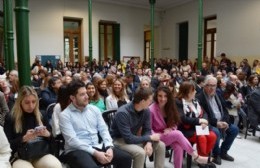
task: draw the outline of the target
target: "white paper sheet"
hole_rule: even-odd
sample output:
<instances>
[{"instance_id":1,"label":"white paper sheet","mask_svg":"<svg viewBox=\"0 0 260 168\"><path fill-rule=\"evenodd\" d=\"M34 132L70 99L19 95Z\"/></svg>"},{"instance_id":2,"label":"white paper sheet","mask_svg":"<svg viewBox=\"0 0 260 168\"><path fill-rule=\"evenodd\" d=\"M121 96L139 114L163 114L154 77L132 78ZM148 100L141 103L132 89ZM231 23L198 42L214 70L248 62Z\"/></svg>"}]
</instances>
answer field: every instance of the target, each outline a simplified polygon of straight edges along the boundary
<instances>
[{"instance_id":1,"label":"white paper sheet","mask_svg":"<svg viewBox=\"0 0 260 168\"><path fill-rule=\"evenodd\" d=\"M201 127L200 125L195 127L196 129L196 135L209 135L209 130L208 126L203 129L202 130L202 126Z\"/></svg>"}]
</instances>

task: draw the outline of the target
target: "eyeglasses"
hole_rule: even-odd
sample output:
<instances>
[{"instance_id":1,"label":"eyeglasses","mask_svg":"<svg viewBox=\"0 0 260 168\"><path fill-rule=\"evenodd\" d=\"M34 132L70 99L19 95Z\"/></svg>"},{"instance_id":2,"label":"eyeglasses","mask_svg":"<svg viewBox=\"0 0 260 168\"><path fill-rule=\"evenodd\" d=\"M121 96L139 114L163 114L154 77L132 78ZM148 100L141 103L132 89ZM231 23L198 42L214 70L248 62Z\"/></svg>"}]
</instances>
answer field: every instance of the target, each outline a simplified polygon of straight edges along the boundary
<instances>
[{"instance_id":1,"label":"eyeglasses","mask_svg":"<svg viewBox=\"0 0 260 168\"><path fill-rule=\"evenodd\" d=\"M217 85L212 84L208 84L204 86L207 86L205 87L216 88Z\"/></svg>"}]
</instances>

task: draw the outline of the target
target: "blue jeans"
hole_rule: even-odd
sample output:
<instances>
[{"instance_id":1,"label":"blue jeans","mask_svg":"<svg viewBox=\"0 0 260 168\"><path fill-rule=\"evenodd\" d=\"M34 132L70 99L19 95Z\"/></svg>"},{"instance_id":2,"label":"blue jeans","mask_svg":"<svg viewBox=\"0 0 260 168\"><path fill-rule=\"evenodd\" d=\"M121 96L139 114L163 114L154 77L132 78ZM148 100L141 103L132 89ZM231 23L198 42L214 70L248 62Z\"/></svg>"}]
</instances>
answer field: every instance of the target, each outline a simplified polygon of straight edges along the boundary
<instances>
[{"instance_id":1,"label":"blue jeans","mask_svg":"<svg viewBox=\"0 0 260 168\"><path fill-rule=\"evenodd\" d=\"M222 130L215 127L212 127L212 131L214 131L217 136L217 138L216 143L213 150L213 156L216 156L222 154L226 154L227 152L230 148L233 143L234 140L238 134L239 130L238 127L232 124L230 124L228 129L224 132L222 132ZM219 144L220 146L220 139L223 138L223 141L220 148Z\"/></svg>"}]
</instances>

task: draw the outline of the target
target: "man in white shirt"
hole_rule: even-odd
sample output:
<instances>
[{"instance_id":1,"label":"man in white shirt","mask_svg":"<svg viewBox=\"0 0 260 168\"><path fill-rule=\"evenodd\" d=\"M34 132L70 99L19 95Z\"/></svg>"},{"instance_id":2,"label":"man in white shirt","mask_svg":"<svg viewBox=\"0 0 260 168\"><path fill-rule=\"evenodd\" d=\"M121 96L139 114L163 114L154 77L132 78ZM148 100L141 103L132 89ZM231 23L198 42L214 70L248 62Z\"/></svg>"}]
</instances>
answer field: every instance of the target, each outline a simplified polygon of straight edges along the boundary
<instances>
[{"instance_id":1,"label":"man in white shirt","mask_svg":"<svg viewBox=\"0 0 260 168\"><path fill-rule=\"evenodd\" d=\"M98 108L92 105L88 104L88 97L85 85L82 81L74 80L68 85L68 89L70 97L72 103L59 115L60 119L60 128L63 136L65 140L65 152L64 159L71 168L97 168L103 166L101 165L113 164L115 168L131 168L131 164L132 160L129 154L115 147L112 142L112 139L109 133L108 128L102 117L102 114ZM100 143L99 135L103 141Z\"/></svg>"}]
</instances>

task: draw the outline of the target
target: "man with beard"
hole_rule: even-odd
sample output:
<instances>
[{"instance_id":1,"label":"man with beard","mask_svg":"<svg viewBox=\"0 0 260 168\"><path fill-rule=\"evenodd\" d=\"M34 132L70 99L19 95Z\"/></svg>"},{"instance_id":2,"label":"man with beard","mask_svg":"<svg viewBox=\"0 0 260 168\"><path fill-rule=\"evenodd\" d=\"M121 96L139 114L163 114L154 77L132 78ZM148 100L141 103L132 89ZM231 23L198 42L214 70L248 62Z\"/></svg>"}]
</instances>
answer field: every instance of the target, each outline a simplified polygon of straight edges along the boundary
<instances>
[{"instance_id":1,"label":"man with beard","mask_svg":"<svg viewBox=\"0 0 260 168\"><path fill-rule=\"evenodd\" d=\"M63 136L65 140L65 150L64 159L71 168L95 168L102 167L102 165L106 165L111 164L116 168L130 168L132 160L129 154L115 147L114 146L106 124L102 117L100 110L96 107L89 104L89 100L84 82L78 80L74 80L68 85L68 89L70 97L71 103L60 115L60 128ZM102 139L100 144L100 138Z\"/></svg>"}]
</instances>

